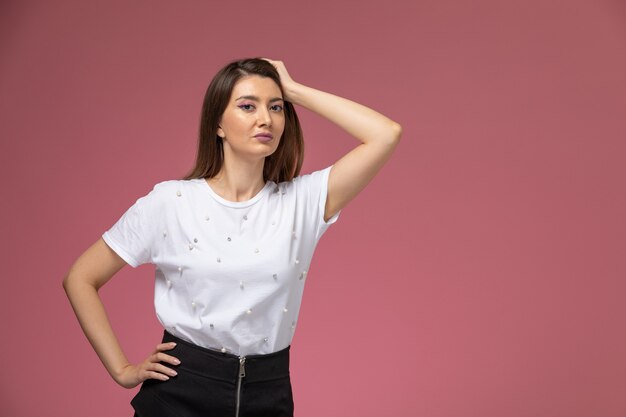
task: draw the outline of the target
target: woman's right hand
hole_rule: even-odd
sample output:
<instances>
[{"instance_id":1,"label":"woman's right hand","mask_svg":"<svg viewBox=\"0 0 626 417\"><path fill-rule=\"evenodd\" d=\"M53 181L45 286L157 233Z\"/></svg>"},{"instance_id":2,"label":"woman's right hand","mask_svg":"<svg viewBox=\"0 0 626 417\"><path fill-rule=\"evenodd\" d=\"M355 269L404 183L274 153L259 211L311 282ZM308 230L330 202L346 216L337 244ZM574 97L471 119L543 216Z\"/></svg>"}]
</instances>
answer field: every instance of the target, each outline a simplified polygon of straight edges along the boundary
<instances>
[{"instance_id":1,"label":"woman's right hand","mask_svg":"<svg viewBox=\"0 0 626 417\"><path fill-rule=\"evenodd\" d=\"M155 379L166 382L169 378L177 375L176 371L163 365L161 362L167 363L173 365L179 365L180 361L176 358L163 352L173 349L177 344L173 342L159 344L151 355L142 362L136 365L128 364L118 374L115 379L118 384L126 388L132 388L138 385L148 379Z\"/></svg>"}]
</instances>

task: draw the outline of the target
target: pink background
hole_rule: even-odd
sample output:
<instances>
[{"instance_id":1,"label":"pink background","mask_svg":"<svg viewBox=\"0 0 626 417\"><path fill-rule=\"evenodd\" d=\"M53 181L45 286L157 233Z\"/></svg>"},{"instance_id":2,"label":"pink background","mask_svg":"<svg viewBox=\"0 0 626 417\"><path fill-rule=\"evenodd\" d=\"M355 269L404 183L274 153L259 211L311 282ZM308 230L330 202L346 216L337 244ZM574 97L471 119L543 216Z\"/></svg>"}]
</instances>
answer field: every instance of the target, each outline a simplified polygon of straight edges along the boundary
<instances>
[{"instance_id":1,"label":"pink background","mask_svg":"<svg viewBox=\"0 0 626 417\"><path fill-rule=\"evenodd\" d=\"M401 123L405 133L396 153L371 185L344 210L339 220L323 238L313 260L292 352L292 373L297 416L427 416L431 417L626 416L626 219L626 7L623 1L362 1L272 2L38 1L3 1L0 5L0 116L4 284L0 293L0 314L5 332L1 341L0 413L4 416L130 416L134 391L118 387L107 374L81 332L60 284L73 261L157 182L181 177L193 162L201 101L209 80L222 65L234 58L260 56L283 60L295 80L373 107ZM126 267L101 291L111 319L129 357L139 362L161 338L152 303L153 266ZM359 143L316 114L300 109L308 149L303 173L327 167Z\"/></svg>"}]
</instances>

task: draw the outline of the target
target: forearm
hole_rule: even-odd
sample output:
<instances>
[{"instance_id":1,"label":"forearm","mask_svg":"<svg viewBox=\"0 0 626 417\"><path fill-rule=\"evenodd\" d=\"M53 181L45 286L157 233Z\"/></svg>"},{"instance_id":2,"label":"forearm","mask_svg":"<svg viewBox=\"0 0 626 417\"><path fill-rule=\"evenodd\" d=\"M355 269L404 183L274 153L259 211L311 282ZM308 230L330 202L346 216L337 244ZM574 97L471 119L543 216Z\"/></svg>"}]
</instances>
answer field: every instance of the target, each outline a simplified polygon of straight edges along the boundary
<instances>
[{"instance_id":1,"label":"forearm","mask_svg":"<svg viewBox=\"0 0 626 417\"><path fill-rule=\"evenodd\" d=\"M322 116L342 128L348 133L366 144L373 143L379 143L384 144L398 140L402 132L401 126L397 123L383 115L367 107L347 99L294 82L286 93L291 102L302 106Z\"/></svg>"},{"instance_id":2,"label":"forearm","mask_svg":"<svg viewBox=\"0 0 626 417\"><path fill-rule=\"evenodd\" d=\"M129 363L112 329L103 304L96 289L91 285L69 276L64 282L64 287L82 329L98 356L113 379L119 382L119 377L122 371Z\"/></svg>"}]
</instances>

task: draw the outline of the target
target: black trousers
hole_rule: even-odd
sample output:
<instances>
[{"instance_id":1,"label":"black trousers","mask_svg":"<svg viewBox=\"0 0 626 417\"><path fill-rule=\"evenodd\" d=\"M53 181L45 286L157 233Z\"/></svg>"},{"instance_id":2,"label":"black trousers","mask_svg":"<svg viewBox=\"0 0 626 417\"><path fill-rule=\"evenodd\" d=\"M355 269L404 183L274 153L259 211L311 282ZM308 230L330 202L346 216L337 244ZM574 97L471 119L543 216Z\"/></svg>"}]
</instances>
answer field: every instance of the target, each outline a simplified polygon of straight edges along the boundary
<instances>
[{"instance_id":1,"label":"black trousers","mask_svg":"<svg viewBox=\"0 0 626 417\"><path fill-rule=\"evenodd\" d=\"M177 367L169 364L164 365L176 370L178 375L166 381L151 379L145 381L131 403L135 411L135 417L293 417L294 407L289 369L289 346L281 351L265 355L248 355L243 362L238 356L203 348L176 337L165 331L163 342L177 342L176 348L164 352L178 358L181 362Z\"/></svg>"}]
</instances>

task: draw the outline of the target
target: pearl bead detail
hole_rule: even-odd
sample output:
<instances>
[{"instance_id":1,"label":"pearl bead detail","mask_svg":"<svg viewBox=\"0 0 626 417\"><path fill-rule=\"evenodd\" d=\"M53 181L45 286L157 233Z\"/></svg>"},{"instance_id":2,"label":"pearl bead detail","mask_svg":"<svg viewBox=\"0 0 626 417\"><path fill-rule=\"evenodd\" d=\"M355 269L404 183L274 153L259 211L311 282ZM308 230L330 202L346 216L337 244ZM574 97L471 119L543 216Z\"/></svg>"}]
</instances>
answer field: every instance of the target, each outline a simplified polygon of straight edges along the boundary
<instances>
[{"instance_id":1,"label":"pearl bead detail","mask_svg":"<svg viewBox=\"0 0 626 417\"><path fill-rule=\"evenodd\" d=\"M267 292L300 293L309 272L302 267L310 265L309 237L305 234L300 235L300 218L288 216L279 218L280 210L270 210L264 221L255 214L260 205L241 210L229 219L218 212L212 225L202 226L202 222L212 220L208 214L202 215L201 209L209 209L214 212L212 204L205 204L185 226L186 230L175 229L170 239L168 229L162 229L162 240L156 239L158 246L175 253L178 259L171 257L174 261L185 262L185 266L175 267L171 261L163 264L163 271L157 274L159 289L164 297L178 297L180 305L196 328L203 329L209 339L207 347L229 354L248 349L255 343L258 350L267 350L291 337L296 326L296 318L300 304L287 296L269 308L262 308L259 299ZM230 282L224 290L235 308L213 308L212 295L199 290L201 280L208 281L215 278L214 274L231 276ZM241 346L225 337L234 319L261 331L254 335ZM280 195L286 196L286 187L275 187L279 197L273 197L260 201L278 205L296 198L295 193L284 199ZM179 190L173 190L181 199L181 203L174 203L171 196L168 203L186 206L195 200L196 190L185 188L185 192L190 192L189 197L182 201L182 190L186 185L182 184ZM275 254L268 245L278 237L287 250ZM217 263L221 263L221 256L215 252L224 253L227 257L226 265L210 267L210 255L214 256ZM195 270L201 255L208 264L202 269ZM269 255L277 255L278 261L272 264L263 261ZM266 319L266 313L273 321L264 330L260 327ZM269 344L269 336L259 336L262 331L278 337ZM169 220L161 222L161 227L170 226L176 222ZM272 273L269 269L281 269L280 283L278 283L278 273ZM212 321L207 323L207 319L218 320L219 330ZM229 348L219 345L220 341L229 342ZM288 226L292 226L292 236L287 237ZM305 256L302 260L293 258L294 254ZM201 238L193 237L189 239L191 233L199 234ZM251 307L243 310L246 304L255 306L254 312ZM236 292L235 282L240 287L240 293ZM261 245L264 249L264 255L260 256ZM153 234L158 236L158 224ZM226 236L227 244L220 242ZM288 302L279 309L281 302ZM273 227L267 228L267 220ZM186 239L189 247L183 246ZM270 285L270 276L275 283ZM196 303L196 295L201 301ZM283 317L278 314L282 309ZM203 238L203 245L198 243ZM303 281L299 285L296 280ZM252 214L248 217L246 211Z\"/></svg>"}]
</instances>

